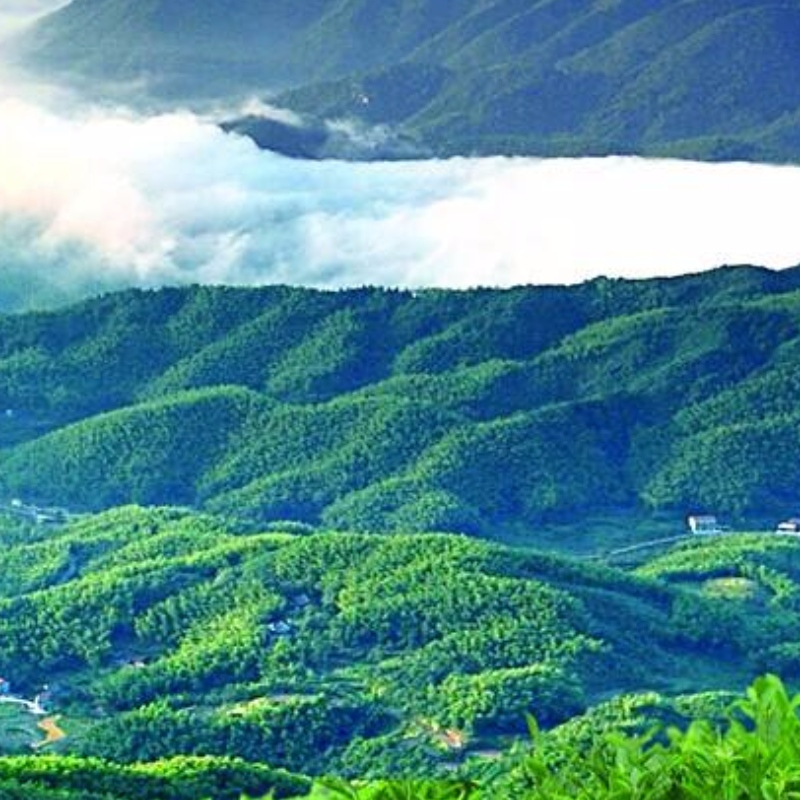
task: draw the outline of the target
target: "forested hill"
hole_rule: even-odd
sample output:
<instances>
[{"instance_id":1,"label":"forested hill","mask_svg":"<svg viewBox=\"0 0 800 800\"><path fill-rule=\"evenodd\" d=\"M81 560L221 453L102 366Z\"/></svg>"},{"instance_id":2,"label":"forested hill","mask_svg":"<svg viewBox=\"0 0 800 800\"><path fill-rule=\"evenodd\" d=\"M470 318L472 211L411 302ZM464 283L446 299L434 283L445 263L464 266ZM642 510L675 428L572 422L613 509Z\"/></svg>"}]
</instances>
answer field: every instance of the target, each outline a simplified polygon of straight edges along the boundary
<instances>
[{"instance_id":1,"label":"forested hill","mask_svg":"<svg viewBox=\"0 0 800 800\"><path fill-rule=\"evenodd\" d=\"M256 289L192 288L116 293L62 310L0 318L0 493L8 498L94 510L129 502L193 505L257 523L290 520L349 530L440 530L481 534L546 521L567 521L607 509L708 509L727 515L771 520L798 512L800 421L800 270L778 272L738 267L691 277L635 282L601 279L579 286L498 290L401 292L373 289L327 292L281 287Z\"/></svg>"},{"instance_id":2,"label":"forested hill","mask_svg":"<svg viewBox=\"0 0 800 800\"><path fill-rule=\"evenodd\" d=\"M586 154L631 152L713 159L796 160L800 138L800 62L796 57L800 12L797 3L780 0L686 0L672 4L647 0L392 0L206 0L202 4L189 0L75 0L39 24L25 42L28 60L59 75L80 74L96 84L116 77L173 97L205 95L220 99L292 88L278 102L321 117L352 118L393 125L437 153L487 153Z\"/></svg>"},{"instance_id":3,"label":"forested hill","mask_svg":"<svg viewBox=\"0 0 800 800\"><path fill-rule=\"evenodd\" d=\"M798 540L770 534L695 538L629 571L447 534L377 535L334 532L235 532L215 518L179 510L122 508L61 527L16 525L0 515L4 570L0 574L0 671L20 697L33 697L46 684L51 691L42 701L65 735L46 750L108 760L126 768L86 762L84 770L115 773L81 800L109 800L130 780L137 800L238 800L241 791L259 798L275 787L277 798L304 787L280 769L311 775L431 777L460 771L476 777L493 765L509 745L527 736L526 713L534 714L542 728L560 727L559 764L570 741L584 749L596 734L608 730L647 730L656 719L675 725L697 716L711 720L720 709L718 690L738 690L764 669L797 680L800 637ZM28 752L43 734L6 704L0 704L0 754ZM71 763L47 780L54 764L25 762L21 775L0 759L0 795L13 777L65 787L82 785L69 779ZM527 797L514 791L487 797ZM184 794L169 784L182 781Z\"/></svg>"}]
</instances>

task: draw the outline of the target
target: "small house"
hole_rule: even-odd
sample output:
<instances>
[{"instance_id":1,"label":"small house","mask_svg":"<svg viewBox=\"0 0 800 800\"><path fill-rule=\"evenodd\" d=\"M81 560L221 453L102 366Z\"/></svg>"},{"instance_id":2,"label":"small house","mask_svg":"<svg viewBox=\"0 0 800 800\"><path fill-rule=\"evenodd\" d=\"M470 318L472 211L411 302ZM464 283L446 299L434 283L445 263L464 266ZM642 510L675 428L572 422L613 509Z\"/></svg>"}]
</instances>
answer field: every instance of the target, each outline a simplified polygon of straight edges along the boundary
<instances>
[{"instance_id":1,"label":"small house","mask_svg":"<svg viewBox=\"0 0 800 800\"><path fill-rule=\"evenodd\" d=\"M716 516L704 514L702 515L691 515L687 517L687 525L692 534L699 535L704 535L721 533L722 529Z\"/></svg>"},{"instance_id":2,"label":"small house","mask_svg":"<svg viewBox=\"0 0 800 800\"><path fill-rule=\"evenodd\" d=\"M287 636L292 633L292 626L287 622L282 620L280 621L270 623L267 627L271 633L277 636Z\"/></svg>"},{"instance_id":3,"label":"small house","mask_svg":"<svg viewBox=\"0 0 800 800\"><path fill-rule=\"evenodd\" d=\"M800 535L800 518L792 518L778 524L777 529L777 533Z\"/></svg>"}]
</instances>

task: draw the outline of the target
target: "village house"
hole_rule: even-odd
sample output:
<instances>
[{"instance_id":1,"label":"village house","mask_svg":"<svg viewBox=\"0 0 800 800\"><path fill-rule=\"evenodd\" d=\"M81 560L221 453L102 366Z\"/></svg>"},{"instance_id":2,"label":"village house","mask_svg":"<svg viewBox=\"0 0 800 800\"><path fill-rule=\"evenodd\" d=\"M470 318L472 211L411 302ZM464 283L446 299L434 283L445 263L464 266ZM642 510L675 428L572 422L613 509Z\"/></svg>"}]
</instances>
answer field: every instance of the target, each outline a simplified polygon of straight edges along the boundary
<instances>
[{"instance_id":1,"label":"village house","mask_svg":"<svg viewBox=\"0 0 800 800\"><path fill-rule=\"evenodd\" d=\"M0 502L0 511L6 511L18 516L36 523L38 525L55 525L65 523L76 516L61 508L45 508L34 505L27 504L18 498L14 498L7 505Z\"/></svg>"},{"instance_id":2,"label":"village house","mask_svg":"<svg viewBox=\"0 0 800 800\"><path fill-rule=\"evenodd\" d=\"M267 629L273 634L277 636L287 636L292 633L292 626L286 621L281 620L279 621L268 624Z\"/></svg>"},{"instance_id":3,"label":"village house","mask_svg":"<svg viewBox=\"0 0 800 800\"><path fill-rule=\"evenodd\" d=\"M717 534L723 531L716 516L705 514L701 515L689 515L687 518L687 525L692 534L700 535Z\"/></svg>"},{"instance_id":4,"label":"village house","mask_svg":"<svg viewBox=\"0 0 800 800\"><path fill-rule=\"evenodd\" d=\"M786 534L791 534L800 535L800 517L795 517L778 524L776 531L777 533Z\"/></svg>"}]
</instances>

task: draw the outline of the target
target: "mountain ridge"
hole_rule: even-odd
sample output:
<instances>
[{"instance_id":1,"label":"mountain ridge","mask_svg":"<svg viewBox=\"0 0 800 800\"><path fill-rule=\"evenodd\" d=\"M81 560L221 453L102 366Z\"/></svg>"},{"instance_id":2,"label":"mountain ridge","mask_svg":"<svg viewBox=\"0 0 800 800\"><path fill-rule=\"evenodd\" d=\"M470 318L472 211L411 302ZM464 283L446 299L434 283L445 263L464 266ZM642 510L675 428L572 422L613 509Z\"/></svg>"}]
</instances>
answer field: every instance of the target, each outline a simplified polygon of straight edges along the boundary
<instances>
[{"instance_id":1,"label":"mountain ridge","mask_svg":"<svg viewBox=\"0 0 800 800\"><path fill-rule=\"evenodd\" d=\"M473 154L593 155L630 153L703 159L796 162L800 76L793 49L800 18L796 3L759 0L714 3L686 0L669 6L644 0L599 4L584 0L541 0L531 5L504 0L419 3L401 0L388 4L370 0L318 0L299 11L281 0L239 0L233 5L204 4L202 15L195 4L153 2L132 4L124 0L76 0L38 24L25 39L23 48L30 63L94 78L147 79L158 94L226 98L262 93L316 121L351 117L369 124L390 125L419 144L420 151L440 155ZM283 130L257 139L267 146L291 133Z\"/></svg>"},{"instance_id":2,"label":"mountain ridge","mask_svg":"<svg viewBox=\"0 0 800 800\"><path fill-rule=\"evenodd\" d=\"M533 287L499 290L405 292L370 289L330 292L274 287L262 289L188 288L114 293L61 311L0 318L0 405L11 413L0 431L0 491L8 497L95 510L126 503L195 505L261 524L281 519L352 530L445 530L480 534L609 510L666 510L677 515L705 507L736 518L755 520L795 513L797 474L772 454L795 439L796 364L800 351L800 269L778 272L740 268L675 279L632 281L600 279L574 287Z\"/></svg>"}]
</instances>

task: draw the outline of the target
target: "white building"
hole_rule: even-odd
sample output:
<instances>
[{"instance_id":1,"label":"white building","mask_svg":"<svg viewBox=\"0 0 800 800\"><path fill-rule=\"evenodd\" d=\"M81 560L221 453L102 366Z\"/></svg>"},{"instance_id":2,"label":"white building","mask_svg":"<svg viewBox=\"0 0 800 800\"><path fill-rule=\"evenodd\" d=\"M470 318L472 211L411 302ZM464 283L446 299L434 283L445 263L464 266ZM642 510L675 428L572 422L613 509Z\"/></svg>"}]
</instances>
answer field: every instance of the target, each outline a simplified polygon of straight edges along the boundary
<instances>
[{"instance_id":1,"label":"white building","mask_svg":"<svg viewBox=\"0 0 800 800\"><path fill-rule=\"evenodd\" d=\"M687 525L691 532L696 535L711 534L717 534L723 531L716 516L712 515L691 515L687 517Z\"/></svg>"}]
</instances>

